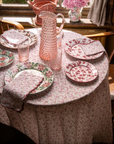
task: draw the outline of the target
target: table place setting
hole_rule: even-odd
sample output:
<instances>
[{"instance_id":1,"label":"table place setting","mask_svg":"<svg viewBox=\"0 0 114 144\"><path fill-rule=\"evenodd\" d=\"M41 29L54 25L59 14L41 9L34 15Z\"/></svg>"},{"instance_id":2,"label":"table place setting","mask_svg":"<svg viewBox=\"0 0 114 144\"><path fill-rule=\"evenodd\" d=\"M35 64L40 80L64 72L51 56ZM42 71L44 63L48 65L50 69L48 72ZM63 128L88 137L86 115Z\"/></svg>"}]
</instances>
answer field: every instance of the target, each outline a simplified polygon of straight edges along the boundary
<instances>
[{"instance_id":1,"label":"table place setting","mask_svg":"<svg viewBox=\"0 0 114 144\"><path fill-rule=\"evenodd\" d=\"M70 40L70 41L66 43L65 49L66 53L75 58L83 60L91 60L96 59L102 56L105 51L104 48L100 42L101 41L95 40L93 40L89 38L78 38L80 39L76 39Z\"/></svg>"},{"instance_id":2,"label":"table place setting","mask_svg":"<svg viewBox=\"0 0 114 144\"><path fill-rule=\"evenodd\" d=\"M6 107L11 108L17 111L21 111L22 110L23 102L27 95L34 94L36 94L45 90L52 85L52 84L54 80L54 76L53 72L50 68L45 65L40 63L28 62L23 62L25 63L20 63L10 68L5 74L4 78L5 86L3 86L3 90L1 96L2 96L1 100L1 104Z\"/></svg>"},{"instance_id":3,"label":"table place setting","mask_svg":"<svg viewBox=\"0 0 114 144\"><path fill-rule=\"evenodd\" d=\"M38 93L45 90L50 86L51 86L54 80L54 76L53 72L49 67L45 65L40 63L28 62L23 62L25 63L20 63L14 66L8 70L5 74L4 80L6 85L10 83L13 79L17 78L19 75L25 71L29 72L28 73L42 77L43 77L43 80L41 84L33 90L32 90L30 94L33 94Z\"/></svg>"},{"instance_id":4,"label":"table place setting","mask_svg":"<svg viewBox=\"0 0 114 144\"><path fill-rule=\"evenodd\" d=\"M37 41L37 35L30 31L23 30L19 30L11 29L12 30L8 30L4 32L5 33L1 35L0 40L2 42L0 42L4 47L12 49L18 49L17 44L21 44L20 43L25 41L27 37L28 39L29 37L29 46L30 46L34 45Z\"/></svg>"},{"instance_id":5,"label":"table place setting","mask_svg":"<svg viewBox=\"0 0 114 144\"><path fill-rule=\"evenodd\" d=\"M14 79L9 83L4 86L3 91L1 97L1 104L6 107L10 108L17 111L21 111L22 110L23 102L23 101L30 92L40 85L40 82L41 84L44 78L38 75L35 75L26 71L23 71L19 76Z\"/></svg>"},{"instance_id":6,"label":"table place setting","mask_svg":"<svg viewBox=\"0 0 114 144\"><path fill-rule=\"evenodd\" d=\"M17 31L18 30L12 29L5 31L2 35L1 33L1 38L3 38L6 42L7 40L7 44L8 43L15 46L16 45L21 43L27 40L28 38L29 37L25 36Z\"/></svg>"}]
</instances>

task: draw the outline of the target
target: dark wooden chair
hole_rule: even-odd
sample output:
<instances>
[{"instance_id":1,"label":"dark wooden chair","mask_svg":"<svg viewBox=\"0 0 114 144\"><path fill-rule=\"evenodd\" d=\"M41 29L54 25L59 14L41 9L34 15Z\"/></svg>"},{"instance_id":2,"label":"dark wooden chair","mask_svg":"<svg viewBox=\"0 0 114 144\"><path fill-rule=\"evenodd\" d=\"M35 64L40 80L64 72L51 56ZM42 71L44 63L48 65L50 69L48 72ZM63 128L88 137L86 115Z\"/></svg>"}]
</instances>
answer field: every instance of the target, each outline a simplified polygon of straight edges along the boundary
<instances>
[{"instance_id":1,"label":"dark wooden chair","mask_svg":"<svg viewBox=\"0 0 114 144\"><path fill-rule=\"evenodd\" d=\"M109 82L110 92L111 100L114 100L114 64L111 63L111 61L113 57L114 53L114 48L111 52L111 54L109 56ZM108 31L110 32L105 32L96 34L86 35L85 36L89 38L93 39L97 38L95 39L103 37L114 36L114 31Z\"/></svg>"},{"instance_id":2,"label":"dark wooden chair","mask_svg":"<svg viewBox=\"0 0 114 144\"><path fill-rule=\"evenodd\" d=\"M6 20L0 20L0 34L4 33L3 32L12 28L22 30L24 30L24 27L18 22Z\"/></svg>"}]
</instances>

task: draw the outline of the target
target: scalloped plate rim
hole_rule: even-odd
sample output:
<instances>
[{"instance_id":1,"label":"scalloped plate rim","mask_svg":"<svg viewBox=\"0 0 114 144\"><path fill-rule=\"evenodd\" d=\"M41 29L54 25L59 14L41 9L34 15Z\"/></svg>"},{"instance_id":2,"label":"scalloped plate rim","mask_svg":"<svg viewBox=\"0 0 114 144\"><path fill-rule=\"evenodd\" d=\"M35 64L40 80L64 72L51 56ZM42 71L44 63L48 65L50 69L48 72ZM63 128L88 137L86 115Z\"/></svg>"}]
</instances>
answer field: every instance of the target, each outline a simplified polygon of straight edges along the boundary
<instances>
[{"instance_id":1,"label":"scalloped plate rim","mask_svg":"<svg viewBox=\"0 0 114 144\"><path fill-rule=\"evenodd\" d=\"M77 61L70 63L66 66L65 70L65 74L72 80L80 83L87 83L95 80L98 76L98 72L94 65L88 62L84 61ZM96 75L92 80L83 82L82 81L78 81L73 79L68 75L70 74L67 74L67 66L72 65L78 63L76 62L80 62L89 63L96 71ZM69 73L71 70L70 68ZM85 67L87 67L86 65ZM73 68L74 68L74 67L73 66Z\"/></svg>"},{"instance_id":2,"label":"scalloped plate rim","mask_svg":"<svg viewBox=\"0 0 114 144\"><path fill-rule=\"evenodd\" d=\"M0 48L0 55L5 55L5 54L1 54L1 51L6 51L11 54L12 54L12 61L7 63L6 65L2 66L0 66L0 68L10 65L14 60L14 55L11 51L5 50L1 50ZM7 56L8 55L6 55L6 56Z\"/></svg>"}]
</instances>

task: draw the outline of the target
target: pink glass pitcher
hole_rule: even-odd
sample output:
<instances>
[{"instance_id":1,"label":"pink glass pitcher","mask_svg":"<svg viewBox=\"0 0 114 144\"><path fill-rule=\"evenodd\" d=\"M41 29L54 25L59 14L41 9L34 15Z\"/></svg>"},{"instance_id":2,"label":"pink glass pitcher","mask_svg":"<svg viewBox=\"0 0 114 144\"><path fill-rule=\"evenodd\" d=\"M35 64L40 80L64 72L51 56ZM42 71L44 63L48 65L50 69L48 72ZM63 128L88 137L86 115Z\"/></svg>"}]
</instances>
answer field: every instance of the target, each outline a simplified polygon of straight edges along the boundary
<instances>
[{"instance_id":1,"label":"pink glass pitcher","mask_svg":"<svg viewBox=\"0 0 114 144\"><path fill-rule=\"evenodd\" d=\"M59 13L58 15L57 13L57 15L51 12L46 11L42 11L39 16L41 19L42 17L42 29L41 34L40 49L39 54L40 58L44 59L45 60L49 60L55 58L57 54L57 35L62 31L64 24L65 20L63 15ZM62 18L62 23L61 25L57 30L56 25L56 20L57 22L56 18L59 16L63 17Z\"/></svg>"}]
</instances>

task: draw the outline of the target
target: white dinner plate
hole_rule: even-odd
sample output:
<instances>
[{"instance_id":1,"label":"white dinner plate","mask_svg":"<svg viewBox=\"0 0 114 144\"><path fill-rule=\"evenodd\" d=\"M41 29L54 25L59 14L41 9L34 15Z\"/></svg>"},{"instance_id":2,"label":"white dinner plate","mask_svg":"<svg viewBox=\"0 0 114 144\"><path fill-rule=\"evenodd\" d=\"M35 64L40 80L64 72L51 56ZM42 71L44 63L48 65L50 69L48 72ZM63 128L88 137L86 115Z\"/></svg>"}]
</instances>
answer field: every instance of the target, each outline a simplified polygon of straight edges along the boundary
<instances>
[{"instance_id":1,"label":"white dinner plate","mask_svg":"<svg viewBox=\"0 0 114 144\"><path fill-rule=\"evenodd\" d=\"M97 69L90 63L83 61L78 61L74 62L70 64L67 65L65 71L66 75L71 79L77 82L85 83L88 82L92 81L96 79L98 75Z\"/></svg>"},{"instance_id":2,"label":"white dinner plate","mask_svg":"<svg viewBox=\"0 0 114 144\"><path fill-rule=\"evenodd\" d=\"M30 93L33 94L38 93L45 90L46 89L53 83L54 77L52 70L48 67L47 66L40 63L28 62L24 62L26 63L20 63L15 66L14 66L6 72L5 77L5 84L7 84L15 78L19 76L23 71L26 71L36 75L43 76L44 78L43 82L33 91Z\"/></svg>"},{"instance_id":3,"label":"white dinner plate","mask_svg":"<svg viewBox=\"0 0 114 144\"><path fill-rule=\"evenodd\" d=\"M89 60L96 59L103 55L103 52L98 53L94 55L87 56L85 55L83 50L82 50L80 46L78 46L74 38L73 40L72 40L67 43L66 42L65 49L66 53L75 58L83 60Z\"/></svg>"},{"instance_id":4,"label":"white dinner plate","mask_svg":"<svg viewBox=\"0 0 114 144\"><path fill-rule=\"evenodd\" d=\"M24 35L29 37L30 42L30 46L31 46L36 43L37 39L36 33L35 35L33 32L24 30L17 30ZM17 45L12 45L10 44L1 37L0 36L0 41L2 45L8 48L13 49L19 49L15 46Z\"/></svg>"}]
</instances>

